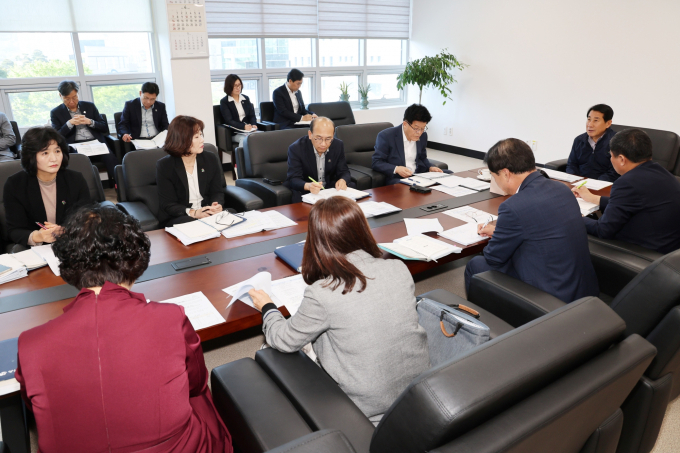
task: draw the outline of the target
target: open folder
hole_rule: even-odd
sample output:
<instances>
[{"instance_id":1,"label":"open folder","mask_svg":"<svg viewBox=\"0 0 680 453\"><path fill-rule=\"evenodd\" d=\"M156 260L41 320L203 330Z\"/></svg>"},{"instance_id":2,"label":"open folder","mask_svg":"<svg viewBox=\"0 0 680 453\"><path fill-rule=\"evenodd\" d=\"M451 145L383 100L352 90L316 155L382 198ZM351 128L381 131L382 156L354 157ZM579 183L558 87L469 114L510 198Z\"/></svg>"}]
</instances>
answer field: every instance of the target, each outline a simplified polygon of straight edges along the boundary
<instances>
[{"instance_id":1,"label":"open folder","mask_svg":"<svg viewBox=\"0 0 680 453\"><path fill-rule=\"evenodd\" d=\"M154 137L149 139L139 139L131 140L137 150L153 149L158 148L162 148L166 140L167 134L167 130L158 134Z\"/></svg>"},{"instance_id":2,"label":"open folder","mask_svg":"<svg viewBox=\"0 0 680 453\"><path fill-rule=\"evenodd\" d=\"M387 251L400 258L408 260L434 261L452 253L460 253L463 249L424 235L423 234L408 236L397 239L391 243L382 243L377 245L382 249Z\"/></svg>"}]
</instances>

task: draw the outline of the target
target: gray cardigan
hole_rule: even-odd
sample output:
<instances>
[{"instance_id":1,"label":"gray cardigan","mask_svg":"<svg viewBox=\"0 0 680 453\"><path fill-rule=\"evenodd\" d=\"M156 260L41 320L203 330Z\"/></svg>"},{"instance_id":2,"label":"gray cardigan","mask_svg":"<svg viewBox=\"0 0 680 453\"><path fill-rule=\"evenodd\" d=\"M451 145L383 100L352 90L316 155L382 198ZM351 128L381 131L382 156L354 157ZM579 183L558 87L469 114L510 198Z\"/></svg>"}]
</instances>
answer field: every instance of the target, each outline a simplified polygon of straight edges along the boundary
<instances>
[{"instance_id":1,"label":"gray cardigan","mask_svg":"<svg viewBox=\"0 0 680 453\"><path fill-rule=\"evenodd\" d=\"M412 276L403 262L372 257L361 249L346 256L369 279L365 290L359 294L360 282L347 295L342 295L343 283L334 291L321 285L329 280L318 281L307 287L299 311L287 321L278 310L266 311L263 322L263 329L268 345L282 352L296 352L311 341L318 362L371 421L376 423L411 381L430 366L426 333L418 323L414 293L415 287Z\"/></svg>"}]
</instances>

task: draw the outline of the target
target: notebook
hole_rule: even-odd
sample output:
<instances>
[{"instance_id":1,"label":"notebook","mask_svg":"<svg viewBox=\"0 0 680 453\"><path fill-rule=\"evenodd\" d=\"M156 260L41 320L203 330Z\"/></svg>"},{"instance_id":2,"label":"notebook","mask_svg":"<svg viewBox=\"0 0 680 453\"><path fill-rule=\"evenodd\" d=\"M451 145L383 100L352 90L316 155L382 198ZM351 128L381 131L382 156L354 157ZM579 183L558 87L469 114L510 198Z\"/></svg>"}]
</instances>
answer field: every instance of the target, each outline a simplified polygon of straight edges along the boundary
<instances>
[{"instance_id":1,"label":"notebook","mask_svg":"<svg viewBox=\"0 0 680 453\"><path fill-rule=\"evenodd\" d=\"M5 395L19 390L19 385L15 378L15 373L17 365L18 345L18 337L0 342L0 395Z\"/></svg>"},{"instance_id":2,"label":"notebook","mask_svg":"<svg viewBox=\"0 0 680 453\"><path fill-rule=\"evenodd\" d=\"M131 140L137 150L153 149L158 148L162 148L165 143L168 131L166 130L161 132L154 137L150 139L141 139Z\"/></svg>"},{"instance_id":3,"label":"notebook","mask_svg":"<svg viewBox=\"0 0 680 453\"><path fill-rule=\"evenodd\" d=\"M391 243L377 244L380 248L389 252L401 258L411 260L434 261L452 253L460 253L462 249L444 242L421 234L417 235L408 236L397 239Z\"/></svg>"},{"instance_id":4,"label":"notebook","mask_svg":"<svg viewBox=\"0 0 680 453\"><path fill-rule=\"evenodd\" d=\"M385 202L364 201L364 202L357 204L362 210L367 218L375 217L401 211L402 209Z\"/></svg>"},{"instance_id":5,"label":"notebook","mask_svg":"<svg viewBox=\"0 0 680 453\"><path fill-rule=\"evenodd\" d=\"M334 188L326 189L322 190L317 194L308 193L302 196L302 201L309 204L314 204L320 200L329 198L333 196L341 196L355 200L371 196L370 193L357 190L349 187L345 190L338 190Z\"/></svg>"},{"instance_id":6,"label":"notebook","mask_svg":"<svg viewBox=\"0 0 680 453\"><path fill-rule=\"evenodd\" d=\"M484 237L477 234L477 230L478 224L474 223L467 223L467 224L438 233L440 236L457 243L467 246L490 239L488 237Z\"/></svg>"},{"instance_id":7,"label":"notebook","mask_svg":"<svg viewBox=\"0 0 680 453\"><path fill-rule=\"evenodd\" d=\"M289 245L277 248L274 252L277 256L287 264L298 272L301 272L301 265L303 257L303 252L305 243L304 241L299 243Z\"/></svg>"}]
</instances>

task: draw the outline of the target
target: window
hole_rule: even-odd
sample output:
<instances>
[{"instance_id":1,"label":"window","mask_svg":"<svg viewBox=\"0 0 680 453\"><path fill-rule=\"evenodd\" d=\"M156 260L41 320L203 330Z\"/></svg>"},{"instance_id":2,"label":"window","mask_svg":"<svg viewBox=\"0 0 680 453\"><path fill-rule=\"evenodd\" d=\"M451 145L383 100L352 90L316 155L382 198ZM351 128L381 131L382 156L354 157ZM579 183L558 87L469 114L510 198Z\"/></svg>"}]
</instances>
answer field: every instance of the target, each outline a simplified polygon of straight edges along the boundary
<instances>
[{"instance_id":1,"label":"window","mask_svg":"<svg viewBox=\"0 0 680 453\"><path fill-rule=\"evenodd\" d=\"M369 74L367 77L367 81L371 88L368 94L368 100L392 100L401 99L401 94L397 87L397 78L398 74Z\"/></svg>"},{"instance_id":2,"label":"window","mask_svg":"<svg viewBox=\"0 0 680 453\"><path fill-rule=\"evenodd\" d=\"M37 91L11 92L7 93L12 111L13 120L17 122L18 126L22 128L26 128L34 126L41 126L47 124L51 124L50 117L50 111L62 102L58 93L55 89L50 91Z\"/></svg>"},{"instance_id":3,"label":"window","mask_svg":"<svg viewBox=\"0 0 680 453\"><path fill-rule=\"evenodd\" d=\"M257 69L261 68L259 55L260 39L209 39L210 70L216 70L239 69Z\"/></svg>"},{"instance_id":4,"label":"window","mask_svg":"<svg viewBox=\"0 0 680 453\"><path fill-rule=\"evenodd\" d=\"M292 68L309 67L313 66L313 39L309 38L265 38L265 46L266 68Z\"/></svg>"},{"instance_id":5,"label":"window","mask_svg":"<svg viewBox=\"0 0 680 453\"><path fill-rule=\"evenodd\" d=\"M359 75L342 75L340 76L321 76L321 102L330 102L339 101L341 93L340 88L340 84L344 82L349 85L349 102L355 102L359 101L358 89L359 81Z\"/></svg>"},{"instance_id":6,"label":"window","mask_svg":"<svg viewBox=\"0 0 680 453\"><path fill-rule=\"evenodd\" d=\"M367 39L366 66L385 65L406 65L406 55L407 41L403 40L385 39Z\"/></svg>"},{"instance_id":7,"label":"window","mask_svg":"<svg viewBox=\"0 0 680 453\"><path fill-rule=\"evenodd\" d=\"M361 48L364 46L362 40L356 39L319 39L319 58L320 62L319 66L329 67L352 66L358 66L362 65L361 56Z\"/></svg>"},{"instance_id":8,"label":"window","mask_svg":"<svg viewBox=\"0 0 680 453\"><path fill-rule=\"evenodd\" d=\"M305 77L301 86L300 91L302 95L302 99L306 106L313 102L311 91L314 79L310 77ZM281 78L275 78L269 79L269 100L273 100L273 91L277 88L286 83L285 76Z\"/></svg>"},{"instance_id":9,"label":"window","mask_svg":"<svg viewBox=\"0 0 680 453\"><path fill-rule=\"evenodd\" d=\"M108 122L114 122L114 113L121 112L126 101L139 97L139 93L142 85L140 82L136 84L115 85L101 86L92 86L93 100L100 114L105 114Z\"/></svg>"},{"instance_id":10,"label":"window","mask_svg":"<svg viewBox=\"0 0 680 453\"><path fill-rule=\"evenodd\" d=\"M146 73L153 72L151 57L151 49L148 33L79 33L78 36L85 74Z\"/></svg>"},{"instance_id":11,"label":"window","mask_svg":"<svg viewBox=\"0 0 680 453\"><path fill-rule=\"evenodd\" d=\"M76 60L71 33L0 33L0 79L15 78L73 76L77 75Z\"/></svg>"},{"instance_id":12,"label":"window","mask_svg":"<svg viewBox=\"0 0 680 453\"><path fill-rule=\"evenodd\" d=\"M259 110L258 87L258 80L246 80L242 79L244 86L242 90L242 93L249 97L250 101L256 110ZM213 105L219 105L221 100L225 95L224 90L224 80L220 81L212 81L211 83L212 97Z\"/></svg>"}]
</instances>

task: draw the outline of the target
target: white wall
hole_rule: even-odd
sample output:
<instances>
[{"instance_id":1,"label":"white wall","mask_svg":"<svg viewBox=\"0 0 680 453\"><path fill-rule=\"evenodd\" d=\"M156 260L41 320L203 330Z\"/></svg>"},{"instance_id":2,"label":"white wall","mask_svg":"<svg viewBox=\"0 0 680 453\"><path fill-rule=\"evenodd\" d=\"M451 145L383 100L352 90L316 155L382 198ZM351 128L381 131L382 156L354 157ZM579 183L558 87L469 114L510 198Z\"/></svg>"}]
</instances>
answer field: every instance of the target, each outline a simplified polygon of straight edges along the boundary
<instances>
[{"instance_id":1,"label":"white wall","mask_svg":"<svg viewBox=\"0 0 680 453\"><path fill-rule=\"evenodd\" d=\"M523 0L413 0L411 59L435 54L445 47L470 67L458 73L458 83L453 86L453 100L442 106L442 97L432 89L423 93L423 102L434 116L428 132L429 140L486 152L497 140L509 137L537 140L537 163L567 157L575 136L584 132L586 112L591 105L604 102L614 109L614 123L680 132L680 0L571 0L567 1ZM417 88L409 87L409 101L417 101ZM453 127L453 135L444 135L444 127Z\"/></svg>"},{"instance_id":2,"label":"white wall","mask_svg":"<svg viewBox=\"0 0 680 453\"><path fill-rule=\"evenodd\" d=\"M402 123L403 117L403 113L407 106L402 105L393 107L383 107L371 108L370 103L369 104L369 109L365 110L352 110L357 124L384 122L389 122L396 126L397 125Z\"/></svg>"}]
</instances>

